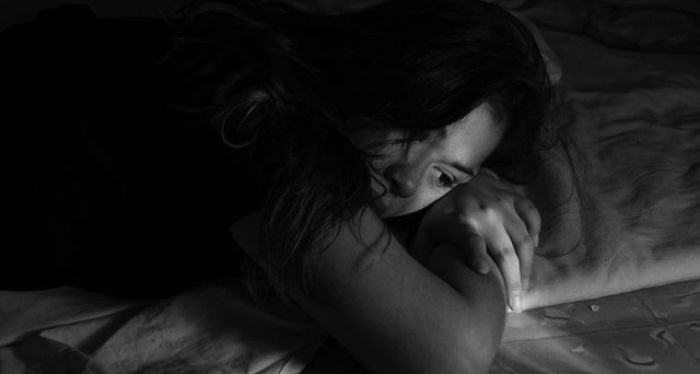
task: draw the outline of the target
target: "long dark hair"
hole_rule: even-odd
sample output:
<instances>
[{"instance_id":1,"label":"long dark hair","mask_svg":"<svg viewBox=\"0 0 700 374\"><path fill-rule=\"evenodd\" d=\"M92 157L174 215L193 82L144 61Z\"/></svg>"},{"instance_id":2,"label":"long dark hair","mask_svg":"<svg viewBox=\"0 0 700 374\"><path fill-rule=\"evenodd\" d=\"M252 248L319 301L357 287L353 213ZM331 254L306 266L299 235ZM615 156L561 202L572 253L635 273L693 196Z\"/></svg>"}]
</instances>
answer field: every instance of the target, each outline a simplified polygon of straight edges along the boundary
<instances>
[{"instance_id":1,"label":"long dark hair","mask_svg":"<svg viewBox=\"0 0 700 374\"><path fill-rule=\"evenodd\" d=\"M260 235L262 271L279 296L285 299L292 287L300 292L312 291L314 259L336 236L341 223L350 219L372 202L370 154L353 146L343 135L371 127L403 129L407 134L406 142L422 138L461 119L482 102L490 102L508 125L502 142L485 164L513 182L523 182L534 176L533 146L549 105L550 89L545 67L534 39L517 19L497 6L477 0L400 0L386 3L350 14L327 16L311 15L275 2L238 1L198 3L186 13L182 37L178 39L173 54L186 57L198 100L231 146L247 150L268 190L263 203L263 222Z\"/></svg>"}]
</instances>

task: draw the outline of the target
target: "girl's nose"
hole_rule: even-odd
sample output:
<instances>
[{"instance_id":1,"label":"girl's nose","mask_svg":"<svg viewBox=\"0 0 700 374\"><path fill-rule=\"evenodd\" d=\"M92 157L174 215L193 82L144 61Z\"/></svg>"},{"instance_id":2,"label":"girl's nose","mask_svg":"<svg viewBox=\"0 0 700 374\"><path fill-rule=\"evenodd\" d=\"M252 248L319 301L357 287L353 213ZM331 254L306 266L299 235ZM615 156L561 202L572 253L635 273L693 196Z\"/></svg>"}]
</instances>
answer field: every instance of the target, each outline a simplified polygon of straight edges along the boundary
<instances>
[{"instance_id":1,"label":"girl's nose","mask_svg":"<svg viewBox=\"0 0 700 374\"><path fill-rule=\"evenodd\" d=\"M397 164L393 164L386 168L383 174L385 179L389 185L390 192L394 195L403 198L411 197L417 191L417 177L408 171L405 165Z\"/></svg>"}]
</instances>

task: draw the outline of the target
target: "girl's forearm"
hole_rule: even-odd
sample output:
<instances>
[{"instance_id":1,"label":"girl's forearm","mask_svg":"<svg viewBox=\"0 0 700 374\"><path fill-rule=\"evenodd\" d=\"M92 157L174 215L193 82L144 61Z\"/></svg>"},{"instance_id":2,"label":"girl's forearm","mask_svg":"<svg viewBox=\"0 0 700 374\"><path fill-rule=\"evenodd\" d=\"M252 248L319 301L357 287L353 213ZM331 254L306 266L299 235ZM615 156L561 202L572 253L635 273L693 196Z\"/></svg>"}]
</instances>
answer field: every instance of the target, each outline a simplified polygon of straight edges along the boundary
<instances>
[{"instance_id":1,"label":"girl's forearm","mask_svg":"<svg viewBox=\"0 0 700 374\"><path fill-rule=\"evenodd\" d=\"M452 247L440 247L432 254L426 264L417 263L395 238L387 242L376 238L387 230L382 221L372 213L362 216L354 228L343 229L333 244L321 256L317 276L320 299L302 298L300 303L372 372L435 373L486 373L489 368L499 344L503 327L504 309L503 295L496 275L480 275L468 269ZM377 249L368 249L365 243L377 243Z\"/></svg>"},{"instance_id":2,"label":"girl's forearm","mask_svg":"<svg viewBox=\"0 0 700 374\"><path fill-rule=\"evenodd\" d=\"M360 219L360 226L350 229L343 229L333 245L321 254L317 275L319 298L300 295L298 302L362 362L372 372L435 373L484 373L488 371L499 343L503 326L504 309L503 296L496 275L481 275L467 269L455 248L444 246L438 247L423 264L417 263L394 238L388 242L376 238L387 230L379 218L370 212ZM254 247L254 236L242 234L252 232L240 223L233 227L234 235L242 246ZM375 243L377 248L371 249L366 247L368 243Z\"/></svg>"}]
</instances>

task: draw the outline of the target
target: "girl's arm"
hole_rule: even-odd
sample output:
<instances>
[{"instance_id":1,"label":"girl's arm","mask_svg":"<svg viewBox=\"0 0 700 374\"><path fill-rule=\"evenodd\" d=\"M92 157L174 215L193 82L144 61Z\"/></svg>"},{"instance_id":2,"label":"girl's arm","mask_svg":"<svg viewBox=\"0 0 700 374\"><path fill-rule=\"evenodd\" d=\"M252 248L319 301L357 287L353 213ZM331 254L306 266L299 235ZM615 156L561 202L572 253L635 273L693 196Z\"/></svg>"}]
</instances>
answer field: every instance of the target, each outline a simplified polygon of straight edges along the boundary
<instances>
[{"instance_id":1,"label":"girl's arm","mask_svg":"<svg viewBox=\"0 0 700 374\"><path fill-rule=\"evenodd\" d=\"M422 262L437 244L447 243L462 249L468 266L484 274L490 271L489 264L492 260L497 264L507 292L509 305L513 311L520 312L522 308L522 295L527 289L533 261L535 249L538 245L541 222L539 212L533 203L513 186L499 179L496 174L483 168L480 173L468 183L457 186L429 207L422 217L420 225L411 244L411 254Z\"/></svg>"},{"instance_id":2,"label":"girl's arm","mask_svg":"<svg viewBox=\"0 0 700 374\"><path fill-rule=\"evenodd\" d=\"M437 247L422 264L418 263L389 232L384 223L371 209L367 209L354 220L341 228L340 233L327 250L320 255L315 272L317 288L316 296L296 295L297 302L373 373L484 373L488 371L499 344L503 328L505 311L502 287L496 270L482 276L468 268L459 249L445 245ZM249 235L247 240L234 226L234 234L243 246L255 245Z\"/></svg>"}]
</instances>

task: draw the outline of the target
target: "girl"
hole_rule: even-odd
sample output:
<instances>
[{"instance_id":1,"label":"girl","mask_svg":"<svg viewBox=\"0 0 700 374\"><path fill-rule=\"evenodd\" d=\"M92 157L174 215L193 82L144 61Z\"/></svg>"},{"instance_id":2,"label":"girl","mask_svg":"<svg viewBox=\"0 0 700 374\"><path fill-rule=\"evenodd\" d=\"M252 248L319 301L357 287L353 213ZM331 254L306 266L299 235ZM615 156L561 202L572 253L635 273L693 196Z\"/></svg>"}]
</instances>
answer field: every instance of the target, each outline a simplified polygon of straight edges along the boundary
<instances>
[{"instance_id":1,"label":"girl","mask_svg":"<svg viewBox=\"0 0 700 374\"><path fill-rule=\"evenodd\" d=\"M211 90L198 91L197 101L207 103L229 144L245 153L255 168L253 179L261 184L260 208L233 224L232 234L248 255L248 280L260 301L280 301L313 317L372 372L435 373L487 372L497 349L504 322L504 293L510 308L520 311L520 297L527 284L541 219L532 203L505 181L524 182L533 176L533 145L548 107L549 84L542 59L532 38L520 22L499 7L478 1L456 0L395 1L347 15L321 17L304 14L276 4L217 4L201 6L187 25L188 32L173 53L189 58L185 73L192 75L195 88L211 82Z\"/></svg>"},{"instance_id":2,"label":"girl","mask_svg":"<svg viewBox=\"0 0 700 374\"><path fill-rule=\"evenodd\" d=\"M2 288L44 288L66 283L124 296L165 296L206 280L196 269L206 269L206 277L220 278L231 273L233 244L216 239L228 226L246 255L245 278L260 303L310 315L372 372L439 373L487 371L500 342L506 304L517 312L528 279L540 224L536 208L509 183L524 183L534 175L534 144L549 104L549 84L536 43L519 21L495 5L469 0L398 0L347 15L312 16L275 3L238 2L201 4L178 28L184 31L166 60L179 69L172 80L152 78L155 69L143 68L132 57L135 43L124 43L119 32L100 30L87 15L63 23L42 21L45 32L28 31L3 62L5 88L14 100L6 108L18 118L8 146L15 161L7 169L14 187L11 234L24 241L27 251L15 250L9 260L21 276L3 276ZM150 113L155 104L164 102L162 87L185 94L187 107L202 107L234 150L231 154L209 144L205 132L191 124L175 125L184 115ZM147 37L162 40L145 27L135 42ZM145 54L158 55L149 42L142 45ZM41 282L21 274L49 274ZM136 97L136 110L125 110Z\"/></svg>"}]
</instances>

